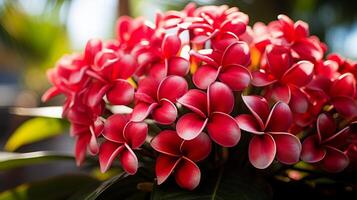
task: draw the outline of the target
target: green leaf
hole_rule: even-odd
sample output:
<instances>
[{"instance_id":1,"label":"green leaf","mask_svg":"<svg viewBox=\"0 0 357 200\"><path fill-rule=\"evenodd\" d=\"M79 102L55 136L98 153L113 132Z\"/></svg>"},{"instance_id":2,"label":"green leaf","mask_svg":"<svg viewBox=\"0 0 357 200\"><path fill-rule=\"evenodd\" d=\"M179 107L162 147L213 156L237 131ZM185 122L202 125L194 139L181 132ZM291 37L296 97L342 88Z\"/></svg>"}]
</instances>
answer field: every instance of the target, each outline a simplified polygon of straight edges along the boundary
<instances>
[{"instance_id":1,"label":"green leaf","mask_svg":"<svg viewBox=\"0 0 357 200\"><path fill-rule=\"evenodd\" d=\"M30 165L43 163L52 161L65 160L69 160L74 161L74 157L68 154L60 153L62 154L52 152L42 151L37 151L39 152L23 153L18 153L0 152L0 170L8 170L13 168L26 166Z\"/></svg>"},{"instance_id":2,"label":"green leaf","mask_svg":"<svg viewBox=\"0 0 357 200\"><path fill-rule=\"evenodd\" d=\"M41 199L52 200L58 200L67 199L76 192L80 189L92 185L98 184L97 180L91 177L83 175L66 175L62 176L54 177L49 179L31 183L21 185L13 189L0 193L0 200L37 200Z\"/></svg>"},{"instance_id":3,"label":"green leaf","mask_svg":"<svg viewBox=\"0 0 357 200\"><path fill-rule=\"evenodd\" d=\"M124 179L128 175L125 173L123 173L105 181L101 184L93 191L88 194L85 199L88 200L93 200L95 199L101 194L115 183L119 181Z\"/></svg>"},{"instance_id":4,"label":"green leaf","mask_svg":"<svg viewBox=\"0 0 357 200\"><path fill-rule=\"evenodd\" d=\"M265 180L253 173L237 168L222 168L219 172L215 171L205 172L202 177L199 187L192 191L185 190L178 187L172 180L160 186L155 186L151 196L151 200L179 200L183 199L198 200L237 200L235 199L244 200L267 200L272 198L272 191L270 185Z\"/></svg>"},{"instance_id":5,"label":"green leaf","mask_svg":"<svg viewBox=\"0 0 357 200\"><path fill-rule=\"evenodd\" d=\"M10 151L14 151L20 147L24 145L43 140L60 134L64 132L65 126L60 122L62 121L58 119L48 118L34 118L25 122L18 128L15 131L11 136L5 145L5 150Z\"/></svg>"},{"instance_id":6,"label":"green leaf","mask_svg":"<svg viewBox=\"0 0 357 200\"><path fill-rule=\"evenodd\" d=\"M143 182L152 181L153 179L151 172L143 168L139 168L138 172L134 175L129 175L125 173L122 173L107 180L103 182L96 188L92 190L86 189L77 193L77 194L73 196L68 200L75 200L79 199L92 200L98 199L113 200L121 199L132 200L139 200L146 199L150 196L148 191L143 191L138 189L138 184Z\"/></svg>"}]
</instances>

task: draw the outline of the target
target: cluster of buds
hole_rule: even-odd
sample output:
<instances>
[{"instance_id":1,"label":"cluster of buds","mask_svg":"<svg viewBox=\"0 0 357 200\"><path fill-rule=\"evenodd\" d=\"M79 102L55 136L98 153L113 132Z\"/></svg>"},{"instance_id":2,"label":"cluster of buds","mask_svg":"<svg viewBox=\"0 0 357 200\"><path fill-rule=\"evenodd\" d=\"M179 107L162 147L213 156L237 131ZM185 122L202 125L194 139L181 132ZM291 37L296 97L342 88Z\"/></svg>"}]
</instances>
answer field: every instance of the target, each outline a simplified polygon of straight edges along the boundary
<instances>
[{"instance_id":1,"label":"cluster of buds","mask_svg":"<svg viewBox=\"0 0 357 200\"><path fill-rule=\"evenodd\" d=\"M275 158L281 163L290 165L302 161L314 164L329 172L341 172L357 157L357 90L356 86L357 63L343 58L335 53L325 57L327 46L314 36L310 36L308 25L301 21L294 22L285 15L279 15L277 20L266 25L259 22L252 27L248 25L248 16L234 7L220 6L207 6L196 8L194 4L188 4L184 10L156 14L155 24L141 18L120 17L117 24L117 38L111 41L89 40L83 53L64 56L48 74L49 79L53 85L43 96L44 102L59 94L65 95L63 116L71 122L71 134L76 140L75 154L78 166L84 161L87 152L98 156L101 170L106 171L117 157L127 174L135 174L139 166L141 149L151 147L151 151L155 151L157 183L161 184L172 174L181 188L194 189L200 183L201 172L197 163L208 157L214 149L238 146L242 134L246 134L250 139L248 152L250 164L259 169L269 168ZM125 105L129 113L114 113L112 107Z\"/></svg>"}]
</instances>

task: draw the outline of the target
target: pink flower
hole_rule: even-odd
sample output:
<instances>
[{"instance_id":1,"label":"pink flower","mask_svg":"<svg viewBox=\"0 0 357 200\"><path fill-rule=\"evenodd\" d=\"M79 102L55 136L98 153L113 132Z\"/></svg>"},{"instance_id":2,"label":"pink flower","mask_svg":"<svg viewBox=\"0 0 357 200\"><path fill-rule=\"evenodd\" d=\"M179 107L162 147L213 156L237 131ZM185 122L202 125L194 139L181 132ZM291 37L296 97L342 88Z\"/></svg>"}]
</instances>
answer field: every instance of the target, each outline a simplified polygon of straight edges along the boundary
<instances>
[{"instance_id":1,"label":"pink flower","mask_svg":"<svg viewBox=\"0 0 357 200\"><path fill-rule=\"evenodd\" d=\"M89 78L86 74L86 72L89 67L83 59L83 57L79 54L74 54L68 55L62 57L56 64L56 68L48 70L47 74L48 78L53 85L53 86L44 93L42 97L42 101L47 101L56 96L63 93L66 97L66 101L64 107L65 111L74 104L77 99L77 95L82 92L83 89L87 86L89 82Z\"/></svg>"},{"instance_id":2,"label":"pink flower","mask_svg":"<svg viewBox=\"0 0 357 200\"><path fill-rule=\"evenodd\" d=\"M141 80L139 83L138 89L135 95L137 102L133 110L132 117L132 121L142 121L148 117L151 113L151 115L155 121L161 124L169 124L173 123L176 119L178 114L177 109L175 105L177 99L186 93L188 89L188 85L184 78L177 76L169 76L161 81L154 79L149 77Z\"/></svg>"},{"instance_id":3,"label":"pink flower","mask_svg":"<svg viewBox=\"0 0 357 200\"><path fill-rule=\"evenodd\" d=\"M180 52L181 48L181 42L180 38L176 35L166 35L163 40L161 48L163 59L159 60L164 62L157 62L153 64L150 68L148 75L150 76L160 80L169 75L173 75L182 76L182 77L188 74L190 65L189 61L177 55Z\"/></svg>"},{"instance_id":4,"label":"pink flower","mask_svg":"<svg viewBox=\"0 0 357 200\"><path fill-rule=\"evenodd\" d=\"M201 89L207 89L209 85L216 81L218 79L222 82L229 86L232 90L237 91L241 91L245 89L249 85L251 78L250 73L246 67L250 64L250 53L249 46L245 42L237 41L228 46L223 52L214 51L209 55L205 55L199 54L195 52L191 52L191 55L206 63L199 67L192 77L195 86Z\"/></svg>"},{"instance_id":5,"label":"pink flower","mask_svg":"<svg viewBox=\"0 0 357 200\"><path fill-rule=\"evenodd\" d=\"M324 113L320 114L317 120L317 134L312 135L307 137L304 141L302 145L302 150L301 159L306 162L311 163L317 163L321 165L326 171L331 172L339 172L345 169L349 165L349 160L346 154L342 151L337 148L342 144L346 145L347 141L346 136L349 132L349 126L337 132L336 132L336 125L332 117ZM338 139L343 137L342 143L340 139Z\"/></svg>"},{"instance_id":6,"label":"pink flower","mask_svg":"<svg viewBox=\"0 0 357 200\"><path fill-rule=\"evenodd\" d=\"M99 150L99 159L101 170L103 173L110 167L114 159L119 156L120 163L125 171L129 174L135 174L138 168L138 160L133 150L138 149L145 141L147 135L148 129L147 124L143 122L134 122L130 121L130 115L122 114L114 114L109 117L105 122L103 135L107 140L102 143Z\"/></svg>"},{"instance_id":7,"label":"pink flower","mask_svg":"<svg viewBox=\"0 0 357 200\"><path fill-rule=\"evenodd\" d=\"M354 119L357 115L357 104L355 96L357 95L356 78L350 73L345 73L333 80L327 78L323 76L318 76L314 78L311 82L306 88L310 95L314 94L317 98L315 100L318 104L322 106L327 103L333 105L337 112L343 116L349 119Z\"/></svg>"},{"instance_id":8,"label":"pink flower","mask_svg":"<svg viewBox=\"0 0 357 200\"><path fill-rule=\"evenodd\" d=\"M261 87L272 86L268 90L266 96L276 101L282 101L286 103L290 103L290 107L294 112L303 113L307 111L308 107L308 97L301 88L305 86L310 82L313 77L313 72L314 66L311 62L307 61L300 61L292 65L292 58L288 49L282 46L269 45L266 50L266 60L267 64L265 69L261 69L260 71L256 71L252 73L253 78L252 83L254 86Z\"/></svg>"},{"instance_id":9,"label":"pink flower","mask_svg":"<svg viewBox=\"0 0 357 200\"><path fill-rule=\"evenodd\" d=\"M104 124L100 116L104 107L98 107L97 110L92 110L84 104L79 104L77 100L77 103L70 108L64 113L64 117L66 117L71 123L71 127L70 132L71 136L75 137L76 139L75 153L76 161L78 166L82 164L86 156L87 148L92 155L96 155L99 151L99 147L97 139L103 132Z\"/></svg>"},{"instance_id":10,"label":"pink flower","mask_svg":"<svg viewBox=\"0 0 357 200\"><path fill-rule=\"evenodd\" d=\"M145 24L145 19L141 17L134 19L130 17L126 16L123 16L118 19L116 28L117 38L119 42L120 48L128 52L132 51L133 49L138 47L142 41L151 41L154 36L155 31L154 27L150 26L146 23Z\"/></svg>"},{"instance_id":11,"label":"pink flower","mask_svg":"<svg viewBox=\"0 0 357 200\"><path fill-rule=\"evenodd\" d=\"M308 24L300 20L295 22L285 15L279 15L277 21L274 21L268 24L268 26L264 28L261 24L257 31L259 31L257 35L255 35L256 41L256 45L259 49L264 50L266 45L270 44L279 45L286 47L291 50L293 58L298 61L302 60L306 60L310 61L314 63L321 60L326 49L325 44L321 43L317 37L309 35L309 29Z\"/></svg>"},{"instance_id":12,"label":"pink flower","mask_svg":"<svg viewBox=\"0 0 357 200\"><path fill-rule=\"evenodd\" d=\"M211 139L220 145L226 147L230 147L234 146L239 142L241 134L237 122L228 114L233 110L234 104L234 97L232 91L224 83L216 82L209 86L207 94L201 90L193 89L190 90L178 100L179 103L192 111L192 112L184 115L179 119L176 125L176 129L178 134L182 139L191 140L197 137L204 129L206 127Z\"/></svg>"},{"instance_id":13,"label":"pink flower","mask_svg":"<svg viewBox=\"0 0 357 200\"><path fill-rule=\"evenodd\" d=\"M137 62L133 56L129 54L124 54L120 55L112 50L103 50L97 54L95 60L95 64L92 68L92 70L87 72L90 76L97 80L94 85L97 84L96 86L92 86L90 93L90 98L93 98L91 106L94 106L103 99L104 95L106 95L109 102L116 105L126 105L132 102L134 95L134 89L132 85L126 80L133 75L135 71L137 66Z\"/></svg>"},{"instance_id":14,"label":"pink flower","mask_svg":"<svg viewBox=\"0 0 357 200\"><path fill-rule=\"evenodd\" d=\"M290 133L288 131L292 123L292 114L287 104L282 102L277 102L269 112L269 106L267 102L264 98L257 96L242 96L244 102L252 114L242 114L236 117L236 119L241 129L254 134L250 142L248 151L249 155L249 159L253 166L259 169L267 168L273 161L276 156L279 161L285 164L292 164L298 162L301 150L301 144L298 138Z\"/></svg>"},{"instance_id":15,"label":"pink flower","mask_svg":"<svg viewBox=\"0 0 357 200\"><path fill-rule=\"evenodd\" d=\"M341 74L349 72L353 74L356 79L357 77L357 62L355 61L350 60L342 57L338 54L337 53L333 53L327 56L327 60L331 61L335 61L338 65L338 70Z\"/></svg>"},{"instance_id":16,"label":"pink flower","mask_svg":"<svg viewBox=\"0 0 357 200\"><path fill-rule=\"evenodd\" d=\"M177 184L181 187L187 189L192 190L197 187L200 181L201 173L199 168L195 162L199 162L207 157L211 151L211 142L209 138L205 133L201 133L194 139L188 141L182 139L177 135L175 131L168 130L164 130L157 135L151 142L151 146L160 153L156 161L156 171L157 181L158 185L162 184L170 175L170 174L174 174Z\"/></svg>"},{"instance_id":17,"label":"pink flower","mask_svg":"<svg viewBox=\"0 0 357 200\"><path fill-rule=\"evenodd\" d=\"M198 8L193 13L195 17L193 22L187 20L188 25L183 23L180 27L186 28L186 25L189 30L193 30L194 37L190 42L200 44L205 42L211 39L213 42L214 47L215 45L215 41L220 42L223 40L228 39L228 40L235 39L239 36L245 32L249 19L247 15L243 13L238 11L238 8L234 7L229 9L226 5L221 6L206 6Z\"/></svg>"}]
</instances>

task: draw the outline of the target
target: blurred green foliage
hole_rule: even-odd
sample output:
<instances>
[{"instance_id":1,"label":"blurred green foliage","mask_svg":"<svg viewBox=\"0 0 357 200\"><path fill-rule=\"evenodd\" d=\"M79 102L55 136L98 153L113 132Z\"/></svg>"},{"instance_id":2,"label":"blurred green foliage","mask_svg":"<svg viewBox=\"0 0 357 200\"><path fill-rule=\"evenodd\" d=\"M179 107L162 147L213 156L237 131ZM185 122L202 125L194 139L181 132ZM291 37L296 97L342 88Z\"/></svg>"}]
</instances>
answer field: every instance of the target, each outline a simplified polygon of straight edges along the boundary
<instances>
[{"instance_id":1,"label":"blurred green foliage","mask_svg":"<svg viewBox=\"0 0 357 200\"><path fill-rule=\"evenodd\" d=\"M6 151L14 151L20 147L24 145L29 144L36 142L56 136L60 134L65 133L65 131L68 126L64 125L61 119L45 118L37 117L39 118L33 118L21 124L12 134L4 147Z\"/></svg>"},{"instance_id":2,"label":"blurred green foliage","mask_svg":"<svg viewBox=\"0 0 357 200\"><path fill-rule=\"evenodd\" d=\"M42 92L46 87L45 70L53 66L58 58L70 51L70 46L65 26L60 17L61 9L65 9L63 6L66 1L62 0L51 1L51 0L46 1L45 6L42 13L37 14L29 13L25 11L17 0L5 0L0 9L0 44L2 47L0 53L1 60L0 65L16 70L24 75L23 79L26 85L31 89Z\"/></svg>"}]
</instances>

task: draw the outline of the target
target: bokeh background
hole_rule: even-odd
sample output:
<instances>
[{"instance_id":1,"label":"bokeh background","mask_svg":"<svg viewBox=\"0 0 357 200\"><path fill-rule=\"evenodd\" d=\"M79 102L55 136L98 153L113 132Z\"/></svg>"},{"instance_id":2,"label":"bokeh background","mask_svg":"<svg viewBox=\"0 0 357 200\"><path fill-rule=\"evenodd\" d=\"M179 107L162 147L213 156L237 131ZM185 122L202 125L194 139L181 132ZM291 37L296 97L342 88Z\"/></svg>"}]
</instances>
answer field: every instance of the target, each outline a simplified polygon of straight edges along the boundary
<instances>
[{"instance_id":1,"label":"bokeh background","mask_svg":"<svg viewBox=\"0 0 357 200\"><path fill-rule=\"evenodd\" d=\"M61 98L56 99L48 104L41 103L40 99L41 95L49 86L45 75L47 69L53 67L61 55L75 51L81 51L84 47L87 40L91 38L98 38L107 39L115 37L115 22L120 15L143 16L152 21L156 10L182 9L189 1L172 0L168 1L164 0L0 0L0 146L1 152L10 135L27 117L14 115L9 112L12 107L33 107L60 104ZM310 32L320 37L329 47L328 52L336 52L351 59L357 59L357 1L349 0L234 0L228 1L196 0L197 5L213 4L218 5L225 4L238 7L250 16L250 26L258 21L267 22L275 20L277 15L282 13L288 15L295 20L302 19L310 24ZM0 173L0 191L17 185L21 183L41 179L58 174L83 171L83 168L78 169L73 162L65 162L27 167ZM56 137L34 144L21 147L17 152L26 152L40 150L53 150L72 153L73 148L73 140L66 134L62 134Z\"/></svg>"}]
</instances>

